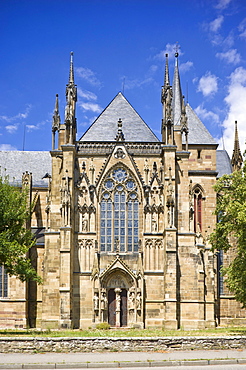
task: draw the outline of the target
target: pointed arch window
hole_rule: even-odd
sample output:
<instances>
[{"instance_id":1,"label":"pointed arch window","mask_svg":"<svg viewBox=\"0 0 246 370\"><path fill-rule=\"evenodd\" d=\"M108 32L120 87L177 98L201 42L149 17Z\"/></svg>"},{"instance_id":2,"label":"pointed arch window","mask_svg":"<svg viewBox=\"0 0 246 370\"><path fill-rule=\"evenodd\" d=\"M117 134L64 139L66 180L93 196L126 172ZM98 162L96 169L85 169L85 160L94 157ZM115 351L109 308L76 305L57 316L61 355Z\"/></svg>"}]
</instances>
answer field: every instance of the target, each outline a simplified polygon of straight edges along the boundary
<instances>
[{"instance_id":1,"label":"pointed arch window","mask_svg":"<svg viewBox=\"0 0 246 370\"><path fill-rule=\"evenodd\" d=\"M101 193L100 212L100 247L102 252L114 252L117 244L119 245L119 252L138 252L139 216L139 202L136 182L128 171L123 168L119 167L109 173L103 184Z\"/></svg>"},{"instance_id":2,"label":"pointed arch window","mask_svg":"<svg viewBox=\"0 0 246 370\"><path fill-rule=\"evenodd\" d=\"M202 232L202 202L203 196L200 187L196 187L194 190L194 231L195 233L199 232Z\"/></svg>"}]
</instances>

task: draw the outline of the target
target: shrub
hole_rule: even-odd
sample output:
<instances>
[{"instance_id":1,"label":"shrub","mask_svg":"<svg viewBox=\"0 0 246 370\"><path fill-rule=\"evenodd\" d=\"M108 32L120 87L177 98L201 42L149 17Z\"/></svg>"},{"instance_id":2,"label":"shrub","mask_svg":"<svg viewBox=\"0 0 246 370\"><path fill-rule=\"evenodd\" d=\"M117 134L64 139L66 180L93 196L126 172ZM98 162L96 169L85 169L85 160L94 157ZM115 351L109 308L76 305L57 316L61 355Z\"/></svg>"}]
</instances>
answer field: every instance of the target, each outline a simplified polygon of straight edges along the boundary
<instances>
[{"instance_id":1,"label":"shrub","mask_svg":"<svg viewBox=\"0 0 246 370\"><path fill-rule=\"evenodd\" d=\"M110 325L106 322L100 322L102 323L98 323L96 326L96 329L101 330L108 330L110 329Z\"/></svg>"}]
</instances>

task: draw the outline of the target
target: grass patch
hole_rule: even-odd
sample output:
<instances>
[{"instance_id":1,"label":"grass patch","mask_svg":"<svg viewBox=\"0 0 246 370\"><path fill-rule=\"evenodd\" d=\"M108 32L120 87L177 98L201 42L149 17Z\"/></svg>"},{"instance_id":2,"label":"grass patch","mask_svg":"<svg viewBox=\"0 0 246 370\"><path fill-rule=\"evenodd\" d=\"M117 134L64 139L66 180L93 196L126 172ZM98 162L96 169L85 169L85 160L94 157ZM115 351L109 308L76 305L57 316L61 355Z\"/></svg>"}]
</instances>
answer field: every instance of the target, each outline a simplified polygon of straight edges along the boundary
<instances>
[{"instance_id":1,"label":"grass patch","mask_svg":"<svg viewBox=\"0 0 246 370\"><path fill-rule=\"evenodd\" d=\"M22 337L26 336L31 337L157 337L178 336L182 337L187 336L221 336L246 335L246 328L238 327L229 327L227 328L206 329L202 330L179 330L141 329L143 330L135 329L127 329L113 330L101 329L79 330L43 330L27 329L5 330L0 330L0 337Z\"/></svg>"}]
</instances>

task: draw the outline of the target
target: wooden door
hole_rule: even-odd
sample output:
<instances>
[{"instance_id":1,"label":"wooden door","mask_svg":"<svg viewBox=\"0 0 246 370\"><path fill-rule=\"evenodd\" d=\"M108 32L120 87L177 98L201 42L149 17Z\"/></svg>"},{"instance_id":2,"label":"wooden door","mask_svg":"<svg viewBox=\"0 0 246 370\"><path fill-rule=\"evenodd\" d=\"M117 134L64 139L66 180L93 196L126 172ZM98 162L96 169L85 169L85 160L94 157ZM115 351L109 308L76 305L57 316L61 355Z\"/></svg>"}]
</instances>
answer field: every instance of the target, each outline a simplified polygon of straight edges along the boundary
<instances>
[{"instance_id":1,"label":"wooden door","mask_svg":"<svg viewBox=\"0 0 246 370\"><path fill-rule=\"evenodd\" d=\"M116 301L115 296L116 298L116 294L114 290L115 289L109 289L108 294L108 322L110 326L115 326L116 324Z\"/></svg>"},{"instance_id":2,"label":"wooden door","mask_svg":"<svg viewBox=\"0 0 246 370\"><path fill-rule=\"evenodd\" d=\"M122 289L121 294L121 305L120 318L120 322L121 326L127 326L127 291L126 289Z\"/></svg>"}]
</instances>

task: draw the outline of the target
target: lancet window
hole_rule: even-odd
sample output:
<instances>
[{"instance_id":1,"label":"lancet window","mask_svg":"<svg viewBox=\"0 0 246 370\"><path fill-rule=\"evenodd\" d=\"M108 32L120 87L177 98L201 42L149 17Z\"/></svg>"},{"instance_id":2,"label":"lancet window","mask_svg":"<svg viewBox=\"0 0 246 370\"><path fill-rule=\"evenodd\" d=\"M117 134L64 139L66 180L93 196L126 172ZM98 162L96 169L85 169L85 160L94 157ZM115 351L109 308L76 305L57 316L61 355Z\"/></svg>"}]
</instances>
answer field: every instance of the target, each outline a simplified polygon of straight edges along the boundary
<instances>
[{"instance_id":1,"label":"lancet window","mask_svg":"<svg viewBox=\"0 0 246 370\"><path fill-rule=\"evenodd\" d=\"M128 171L121 167L111 170L103 183L101 195L100 210L100 247L102 252L113 252L119 249L119 252L138 252L139 216L139 204L137 188L137 183Z\"/></svg>"},{"instance_id":2,"label":"lancet window","mask_svg":"<svg viewBox=\"0 0 246 370\"><path fill-rule=\"evenodd\" d=\"M201 189L198 187L197 186L194 190L194 232L202 232L202 199L203 197Z\"/></svg>"}]
</instances>

